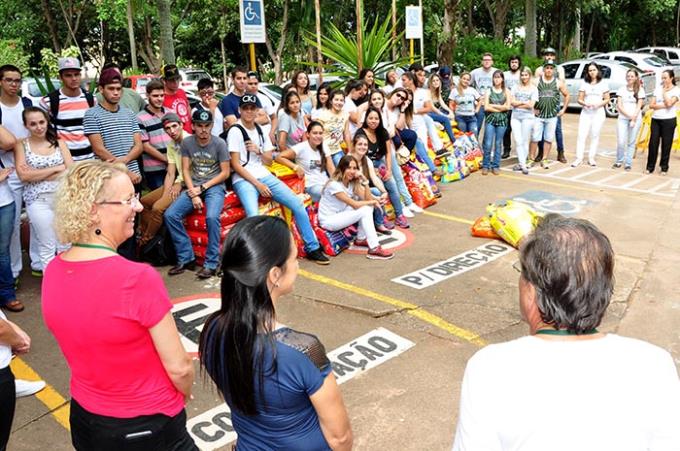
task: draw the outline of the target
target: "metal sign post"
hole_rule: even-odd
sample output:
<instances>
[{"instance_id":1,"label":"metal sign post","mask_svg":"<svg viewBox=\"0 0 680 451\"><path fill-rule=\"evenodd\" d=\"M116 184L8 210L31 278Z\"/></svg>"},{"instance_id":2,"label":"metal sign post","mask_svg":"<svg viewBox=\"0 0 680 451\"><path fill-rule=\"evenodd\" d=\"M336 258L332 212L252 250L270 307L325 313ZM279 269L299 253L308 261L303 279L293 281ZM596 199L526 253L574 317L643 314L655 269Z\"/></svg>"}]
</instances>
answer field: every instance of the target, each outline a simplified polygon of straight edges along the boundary
<instances>
[{"instance_id":1,"label":"metal sign post","mask_svg":"<svg viewBox=\"0 0 680 451\"><path fill-rule=\"evenodd\" d=\"M239 0L241 43L249 43L250 62L251 70L256 71L257 69L255 54L255 43L264 43L266 39L266 34L264 10L264 0Z\"/></svg>"}]
</instances>

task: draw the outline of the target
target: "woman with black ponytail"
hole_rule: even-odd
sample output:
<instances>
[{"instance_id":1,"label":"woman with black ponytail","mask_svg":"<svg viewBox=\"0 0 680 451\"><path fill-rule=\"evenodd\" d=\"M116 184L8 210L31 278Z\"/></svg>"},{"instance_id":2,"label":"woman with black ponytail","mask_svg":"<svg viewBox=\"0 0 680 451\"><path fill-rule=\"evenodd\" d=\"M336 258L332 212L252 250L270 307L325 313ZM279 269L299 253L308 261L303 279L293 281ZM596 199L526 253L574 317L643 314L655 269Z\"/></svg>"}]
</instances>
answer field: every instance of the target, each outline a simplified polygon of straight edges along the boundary
<instances>
[{"instance_id":1,"label":"woman with black ponytail","mask_svg":"<svg viewBox=\"0 0 680 451\"><path fill-rule=\"evenodd\" d=\"M344 403L323 346L315 336L290 329L277 321L276 305L279 298L292 292L298 269L296 247L286 224L281 219L267 216L255 216L240 221L230 232L224 244L221 288L222 308L209 317L201 333L199 350L202 364L231 409L233 426L238 435L237 450L263 449L316 450L349 450L352 446L352 433Z\"/></svg>"}]
</instances>

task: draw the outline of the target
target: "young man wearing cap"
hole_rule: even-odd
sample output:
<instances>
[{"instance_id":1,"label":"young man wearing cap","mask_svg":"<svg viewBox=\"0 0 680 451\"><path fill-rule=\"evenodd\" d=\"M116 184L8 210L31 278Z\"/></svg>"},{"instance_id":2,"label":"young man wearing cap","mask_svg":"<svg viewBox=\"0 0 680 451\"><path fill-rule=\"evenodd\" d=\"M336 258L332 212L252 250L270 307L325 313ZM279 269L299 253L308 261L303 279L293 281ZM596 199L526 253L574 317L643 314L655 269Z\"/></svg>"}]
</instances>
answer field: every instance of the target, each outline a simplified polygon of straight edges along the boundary
<instances>
[{"instance_id":1,"label":"young man wearing cap","mask_svg":"<svg viewBox=\"0 0 680 451\"><path fill-rule=\"evenodd\" d=\"M0 122L19 142L29 136L28 130L24 127L22 115L25 107L32 106L30 99L21 96L22 73L20 69L12 65L5 65L0 68ZM20 237L20 218L22 207L24 185L14 170L8 177L8 183L14 198L16 213L10 247L13 276L17 281L23 266ZM36 233L31 233L29 251L31 263L32 274L36 276L42 276L42 269L39 256L37 252L38 247L35 239ZM5 168L15 167L13 148L6 149L0 149L0 167Z\"/></svg>"},{"instance_id":2,"label":"young man wearing cap","mask_svg":"<svg viewBox=\"0 0 680 451\"><path fill-rule=\"evenodd\" d=\"M183 223L183 219L194 210L205 208L208 237L208 243L203 268L196 274L199 279L208 279L216 274L219 261L219 250L221 235L221 225L220 216L223 210L225 193L225 182L230 175L229 154L224 140L216 138L211 134L214 119L211 112L204 110L197 110L192 116L194 135L183 140L181 145L182 173L186 188L163 214L177 254L177 264L168 271L169 276L176 275L195 268L195 257L190 240Z\"/></svg>"},{"instance_id":3,"label":"young man wearing cap","mask_svg":"<svg viewBox=\"0 0 680 451\"><path fill-rule=\"evenodd\" d=\"M146 245L156 234L163 223L163 214L177 198L181 192L183 184L183 179L180 148L183 140L191 135L183 131L183 124L177 113L169 112L161 118L163 130L170 139L167 145L167 168L162 186L150 192L140 199L143 209L140 215L140 223L139 232L140 238L138 243L140 247Z\"/></svg>"},{"instance_id":4,"label":"young man wearing cap","mask_svg":"<svg viewBox=\"0 0 680 451\"><path fill-rule=\"evenodd\" d=\"M264 134L269 136L273 143L274 141L274 135L273 130L276 130L278 121L277 114L277 110L271 100L263 94L259 92L259 80L257 72L251 72L248 73L247 86L247 94L255 94L262 108L263 113L269 118L270 122L265 124L260 123L256 120L261 127Z\"/></svg>"},{"instance_id":5,"label":"young man wearing cap","mask_svg":"<svg viewBox=\"0 0 680 451\"><path fill-rule=\"evenodd\" d=\"M483 54L481 61L481 66L471 71L470 73L472 85L479 93L482 98L483 98L488 90L490 90L493 84L493 74L497 69L493 65L493 58L492 54L487 52ZM482 105L476 114L478 130L483 130L483 123L485 116L484 108Z\"/></svg>"},{"instance_id":6,"label":"young man wearing cap","mask_svg":"<svg viewBox=\"0 0 680 451\"><path fill-rule=\"evenodd\" d=\"M229 150L232 155L231 165L234 172L233 181L233 187L249 217L258 215L258 197L271 198L290 209L293 213L299 231L305 244L305 249L308 259L322 265L329 265L329 259L323 253L311 225L308 214L301 201L290 188L269 172L265 167L271 165L273 146L268 136L261 131L254 121L257 115L257 97L251 94L246 94L241 97L239 107L241 117L235 126L231 127L227 134L227 142Z\"/></svg>"},{"instance_id":7,"label":"young man wearing cap","mask_svg":"<svg viewBox=\"0 0 680 451\"><path fill-rule=\"evenodd\" d=\"M558 156L558 161L565 164L567 161L564 155L564 147L561 117L558 117L555 133L555 138L557 146ZM551 60L556 62L557 51L551 47L547 47L542 52L544 60ZM536 163L542 161L543 157L543 148L544 142L540 141L538 145L538 152L535 158ZM561 82L565 83L565 77L564 68L558 66L556 69L556 76ZM543 67L539 66L535 72L536 84L538 81L543 74Z\"/></svg>"},{"instance_id":8,"label":"young man wearing cap","mask_svg":"<svg viewBox=\"0 0 680 451\"><path fill-rule=\"evenodd\" d=\"M163 106L165 93L163 83L155 79L146 84L146 90L148 103L142 111L137 114L143 148L142 161L145 181L148 188L153 191L163 185L167 164L167 148L171 138L164 132L161 120L163 116L171 111Z\"/></svg>"},{"instance_id":9,"label":"young man wearing cap","mask_svg":"<svg viewBox=\"0 0 680 451\"><path fill-rule=\"evenodd\" d=\"M165 96L163 105L169 109L176 112L182 121L184 130L191 134L192 131L192 124L191 111L187 96L185 91L179 87L181 76L176 65L172 64L167 64L161 70L161 76L165 89Z\"/></svg>"},{"instance_id":10,"label":"young man wearing cap","mask_svg":"<svg viewBox=\"0 0 680 451\"><path fill-rule=\"evenodd\" d=\"M530 148L530 158L535 159L539 140L544 140L544 148L543 159L541 162L542 167L548 169L548 156L553 142L555 138L555 131L558 117L562 116L566 110L569 100L569 94L563 82L558 79L555 75L555 61L547 59L543 65L543 74L540 78L537 86L539 98L534 107L536 118ZM564 106L560 109L560 92L564 97Z\"/></svg>"},{"instance_id":11,"label":"young man wearing cap","mask_svg":"<svg viewBox=\"0 0 680 451\"><path fill-rule=\"evenodd\" d=\"M60 139L66 144L75 162L94 159L95 157L88 139L84 132L83 125L83 118L87 110L95 105L95 100L93 94L81 90L81 66L79 60L73 57L59 58L58 64L61 87L41 99L40 107L47 111Z\"/></svg>"},{"instance_id":12,"label":"young man wearing cap","mask_svg":"<svg viewBox=\"0 0 680 451\"><path fill-rule=\"evenodd\" d=\"M219 102L215 97L214 82L206 77L197 81L197 91L201 101L192 111L192 115L197 110L205 110L210 111L213 116L213 127L211 132L213 136L220 137L224 130L224 121L223 116L218 107Z\"/></svg>"},{"instance_id":13,"label":"young man wearing cap","mask_svg":"<svg viewBox=\"0 0 680 451\"><path fill-rule=\"evenodd\" d=\"M438 74L441 80L441 95L442 99L448 99L450 94L451 88L451 68L447 65L441 66L438 71Z\"/></svg>"},{"instance_id":14,"label":"young man wearing cap","mask_svg":"<svg viewBox=\"0 0 680 451\"><path fill-rule=\"evenodd\" d=\"M146 103L142 97L134 89L123 87L119 104L127 108L135 114L139 113L144 107ZM122 81L123 77L121 67L115 63L111 62L104 65L101 70L102 73L108 69L113 68L119 73ZM97 91L96 96L97 103L101 103L103 100L102 94Z\"/></svg>"},{"instance_id":15,"label":"young man wearing cap","mask_svg":"<svg viewBox=\"0 0 680 451\"><path fill-rule=\"evenodd\" d=\"M512 55L508 60L508 70L504 72L504 76L505 86L508 92L511 92L514 87L519 83L520 79L521 58L517 55ZM504 159L509 158L511 150L511 135L512 131L511 122L512 110L507 111L508 121L508 125L503 140L503 152L501 157Z\"/></svg>"},{"instance_id":16,"label":"young man wearing cap","mask_svg":"<svg viewBox=\"0 0 680 451\"><path fill-rule=\"evenodd\" d=\"M220 101L219 108L224 118L224 126L225 130L234 124L240 118L239 105L241 97L247 92L248 71L244 67L238 66L232 71L233 90ZM269 124L269 117L261 110L262 106L257 99L258 114L256 118L256 122L261 125Z\"/></svg>"}]
</instances>

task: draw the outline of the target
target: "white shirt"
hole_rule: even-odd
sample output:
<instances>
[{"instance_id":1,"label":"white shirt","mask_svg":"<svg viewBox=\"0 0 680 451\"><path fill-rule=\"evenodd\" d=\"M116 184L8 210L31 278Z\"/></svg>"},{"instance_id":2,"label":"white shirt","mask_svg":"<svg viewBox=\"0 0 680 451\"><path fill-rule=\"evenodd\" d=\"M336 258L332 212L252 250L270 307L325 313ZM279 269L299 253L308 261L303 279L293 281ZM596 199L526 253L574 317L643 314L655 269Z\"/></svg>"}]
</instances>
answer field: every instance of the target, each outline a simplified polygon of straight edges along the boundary
<instances>
[{"instance_id":1,"label":"white shirt","mask_svg":"<svg viewBox=\"0 0 680 451\"><path fill-rule=\"evenodd\" d=\"M271 175L269 171L264 165L261 158L261 154L247 151L243 138L242 132L238 128L234 127L229 130L227 137L227 146L230 154L238 153L238 157L241 164L252 176L258 179ZM249 129L244 127L252 142L257 144L261 152L270 151L274 148L268 135L263 133L262 137L259 136L256 127ZM234 171L232 177L232 181L234 184L244 179ZM243 126L240 118L236 123ZM231 158L237 158L233 154Z\"/></svg>"},{"instance_id":2,"label":"white shirt","mask_svg":"<svg viewBox=\"0 0 680 451\"><path fill-rule=\"evenodd\" d=\"M425 119L424 119L423 115L415 112L423 108L425 104L428 100L432 100L428 89L423 88L417 88L413 94L413 106L414 112L411 127L415 132L426 127Z\"/></svg>"},{"instance_id":3,"label":"white shirt","mask_svg":"<svg viewBox=\"0 0 680 451\"><path fill-rule=\"evenodd\" d=\"M265 95L259 92L258 91L257 97L261 104L263 109L268 117L270 117L270 121L272 116L276 114L276 108L270 99ZM271 122L265 125L260 125L265 135L268 136L270 135L272 124L271 126Z\"/></svg>"},{"instance_id":4,"label":"white shirt","mask_svg":"<svg viewBox=\"0 0 680 451\"><path fill-rule=\"evenodd\" d=\"M323 222L324 218L329 218L334 215L347 209L348 208L353 208L335 196L339 193L345 193L349 198L354 198L354 194L351 185L347 188L342 182L336 181L330 181L325 187L322 192L322 195L319 204L319 209L318 214L320 222Z\"/></svg>"},{"instance_id":5,"label":"white shirt","mask_svg":"<svg viewBox=\"0 0 680 451\"><path fill-rule=\"evenodd\" d=\"M589 83L584 80L582 80L579 88L579 92L584 92L585 96L584 100L587 105L594 105L603 102L603 98L604 94L609 92L609 86L607 82L603 80L595 84ZM593 112L605 107L602 106L596 110L582 110L585 111Z\"/></svg>"},{"instance_id":6,"label":"white shirt","mask_svg":"<svg viewBox=\"0 0 680 451\"><path fill-rule=\"evenodd\" d=\"M349 115L357 110L358 108L357 106L350 96L346 96L344 105L342 111L346 112ZM354 136L356 132L360 127L361 124L357 125L349 119L349 130L352 137Z\"/></svg>"},{"instance_id":7,"label":"white shirt","mask_svg":"<svg viewBox=\"0 0 680 451\"><path fill-rule=\"evenodd\" d=\"M296 156L295 161L304 169L305 177L305 187L324 185L328 180L328 176L326 173L326 162L321 160L321 154L316 150L312 149L308 141L304 141L289 148L294 151ZM329 151L324 148L324 153L327 158L330 154Z\"/></svg>"},{"instance_id":8,"label":"white shirt","mask_svg":"<svg viewBox=\"0 0 680 451\"><path fill-rule=\"evenodd\" d=\"M629 90L626 86L622 86L617 90L616 95L618 99L621 99L621 105L620 110L630 115L634 112L637 107L637 103L641 98L644 102L646 94L643 87L641 85L637 94L637 100L635 97L633 90ZM620 119L629 119L622 117L624 116L619 116Z\"/></svg>"},{"instance_id":9,"label":"white shirt","mask_svg":"<svg viewBox=\"0 0 680 451\"><path fill-rule=\"evenodd\" d=\"M24 108L23 103L19 97L17 104L11 107L9 107L0 102L0 107L2 110L2 124L7 130L13 134L18 142L26 138L30 135L29 131L24 127L22 116ZM15 167L13 148L11 152L0 151L0 159L5 167ZM9 176L11 177L17 178L16 172Z\"/></svg>"},{"instance_id":10,"label":"white shirt","mask_svg":"<svg viewBox=\"0 0 680 451\"><path fill-rule=\"evenodd\" d=\"M519 70L514 73L509 70L504 72L504 79L506 87L509 91L513 91L512 90L515 86L519 84L520 80L520 75L521 71Z\"/></svg>"},{"instance_id":11,"label":"white shirt","mask_svg":"<svg viewBox=\"0 0 680 451\"><path fill-rule=\"evenodd\" d=\"M6 368L10 363L12 354L11 347L8 345L0 343L0 369ZM0 319L6 321L7 319L4 313L0 309ZM6 185L5 181L2 185Z\"/></svg>"},{"instance_id":12,"label":"white shirt","mask_svg":"<svg viewBox=\"0 0 680 451\"><path fill-rule=\"evenodd\" d=\"M643 341L610 334L602 338L582 341L550 341L532 336L489 346L477 352L468 362L462 384L459 419L453 451L668 451L680 449L680 383L673 359L667 351Z\"/></svg>"},{"instance_id":13,"label":"white shirt","mask_svg":"<svg viewBox=\"0 0 680 451\"><path fill-rule=\"evenodd\" d=\"M678 110L680 102L676 102L672 107L655 110L653 110L652 118L657 119L671 119L676 118L676 114ZM664 101L663 96L663 88L664 87L660 86L655 89L654 94L655 99L657 104L663 104ZM668 98L676 97L680 100L680 88L674 86L667 94Z\"/></svg>"},{"instance_id":14,"label":"white shirt","mask_svg":"<svg viewBox=\"0 0 680 451\"><path fill-rule=\"evenodd\" d=\"M512 89L511 94L516 101L525 103L530 101L537 102L538 100L538 92L537 87L532 84L527 87L518 84ZM513 107L512 112L513 118L520 120L534 118L534 114L533 110L522 108Z\"/></svg>"},{"instance_id":15,"label":"white shirt","mask_svg":"<svg viewBox=\"0 0 680 451\"><path fill-rule=\"evenodd\" d=\"M472 70L470 74L472 82L472 87L476 88L480 95L483 96L493 85L493 73L498 69L491 67L487 72L483 67L479 67L473 70Z\"/></svg>"}]
</instances>

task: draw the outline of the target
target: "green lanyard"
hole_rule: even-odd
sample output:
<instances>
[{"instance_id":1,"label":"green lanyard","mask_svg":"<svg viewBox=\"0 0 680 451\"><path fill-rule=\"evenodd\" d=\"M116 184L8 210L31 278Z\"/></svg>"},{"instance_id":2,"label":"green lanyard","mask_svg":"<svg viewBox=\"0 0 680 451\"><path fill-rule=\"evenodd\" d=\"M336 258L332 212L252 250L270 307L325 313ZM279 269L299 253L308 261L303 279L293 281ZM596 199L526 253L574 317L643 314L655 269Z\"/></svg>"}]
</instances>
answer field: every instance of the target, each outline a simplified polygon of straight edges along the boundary
<instances>
[{"instance_id":1,"label":"green lanyard","mask_svg":"<svg viewBox=\"0 0 680 451\"><path fill-rule=\"evenodd\" d=\"M100 249L111 251L115 253L117 253L118 252L114 249L110 247L103 245L96 244L82 243L72 243L72 246L85 248Z\"/></svg>"},{"instance_id":2,"label":"green lanyard","mask_svg":"<svg viewBox=\"0 0 680 451\"><path fill-rule=\"evenodd\" d=\"M579 334L573 331L562 329L540 329L535 332L536 335L556 335L561 336L584 335L590 335L600 333L596 328L594 328Z\"/></svg>"}]
</instances>

